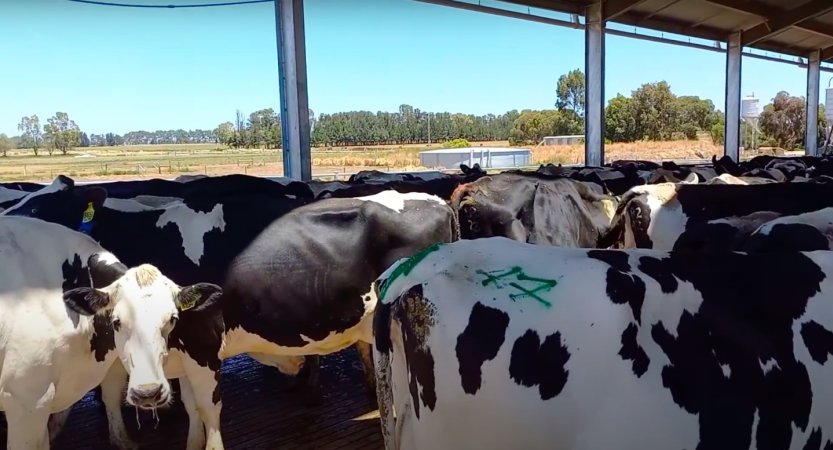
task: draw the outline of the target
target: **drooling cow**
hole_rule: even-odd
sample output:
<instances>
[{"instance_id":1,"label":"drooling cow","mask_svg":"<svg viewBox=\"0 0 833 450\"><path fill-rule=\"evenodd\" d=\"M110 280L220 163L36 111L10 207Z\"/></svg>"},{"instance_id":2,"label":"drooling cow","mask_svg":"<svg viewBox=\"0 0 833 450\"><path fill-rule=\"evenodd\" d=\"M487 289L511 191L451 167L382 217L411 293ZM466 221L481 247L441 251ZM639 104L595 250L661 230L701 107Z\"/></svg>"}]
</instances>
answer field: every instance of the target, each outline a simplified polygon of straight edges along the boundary
<instances>
[{"instance_id":1,"label":"drooling cow","mask_svg":"<svg viewBox=\"0 0 833 450\"><path fill-rule=\"evenodd\" d=\"M529 245L502 238L488 238L437 246L393 265L376 281L379 301L374 320L377 391L386 449L466 448L633 449L732 448L820 449L833 447L833 283L827 275L833 271L833 252L762 254L689 254L648 250L590 250Z\"/></svg>"}]
</instances>

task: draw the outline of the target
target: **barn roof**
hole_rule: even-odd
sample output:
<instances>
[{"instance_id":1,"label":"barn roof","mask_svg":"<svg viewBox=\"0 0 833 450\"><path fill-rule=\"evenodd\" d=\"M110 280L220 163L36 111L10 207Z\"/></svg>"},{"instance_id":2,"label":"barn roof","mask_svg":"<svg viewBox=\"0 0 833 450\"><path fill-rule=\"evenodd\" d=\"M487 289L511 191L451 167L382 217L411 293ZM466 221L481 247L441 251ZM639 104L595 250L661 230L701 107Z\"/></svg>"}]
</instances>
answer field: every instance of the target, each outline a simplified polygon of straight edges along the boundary
<instances>
[{"instance_id":1,"label":"barn roof","mask_svg":"<svg viewBox=\"0 0 833 450\"><path fill-rule=\"evenodd\" d=\"M742 43L745 47L807 58L812 51L821 50L821 61L833 60L833 0L605 0L602 13L609 22L617 23L698 38L725 42L730 34L742 31ZM572 14L584 15L586 8L599 0L503 0L508 3Z\"/></svg>"}]
</instances>

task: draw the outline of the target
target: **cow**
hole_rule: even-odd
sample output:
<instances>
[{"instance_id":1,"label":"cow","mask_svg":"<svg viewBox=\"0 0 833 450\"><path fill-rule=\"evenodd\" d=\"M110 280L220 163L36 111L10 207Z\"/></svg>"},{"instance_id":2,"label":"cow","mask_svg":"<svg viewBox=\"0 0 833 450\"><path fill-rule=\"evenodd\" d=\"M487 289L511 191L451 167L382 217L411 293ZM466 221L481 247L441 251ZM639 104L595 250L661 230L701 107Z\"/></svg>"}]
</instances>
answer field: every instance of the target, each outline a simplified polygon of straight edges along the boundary
<instances>
[{"instance_id":1,"label":"cow","mask_svg":"<svg viewBox=\"0 0 833 450\"><path fill-rule=\"evenodd\" d=\"M44 186L39 190L31 192L18 199L4 211L0 212L0 216L18 216L33 217L50 222L59 224L73 230L91 231L85 228L88 222L93 220L96 212L103 204L108 194L103 188L83 186L75 186L74 180L59 174L51 184Z\"/></svg>"},{"instance_id":2,"label":"cow","mask_svg":"<svg viewBox=\"0 0 833 450\"><path fill-rule=\"evenodd\" d=\"M681 184L666 183L634 187L621 198L609 230L599 241L598 248L653 248L659 250L671 250L679 237L686 230L711 220L735 216L739 217L762 211L769 211L783 215L793 215L833 206L833 186L827 184L805 183L782 183L747 185L709 184Z\"/></svg>"},{"instance_id":3,"label":"cow","mask_svg":"<svg viewBox=\"0 0 833 450\"><path fill-rule=\"evenodd\" d=\"M781 252L829 250L833 247L833 207L828 207L819 210L800 214L780 217L766 222L749 234L738 249L745 252L755 253L760 252Z\"/></svg>"},{"instance_id":4,"label":"cow","mask_svg":"<svg viewBox=\"0 0 833 450\"><path fill-rule=\"evenodd\" d=\"M689 254L642 249L620 250L580 249L530 245L499 237L438 245L392 265L374 283L379 300L374 316L374 358L383 435L386 449L470 448L629 449L733 448L821 449L833 447L833 392L830 375L833 368L833 278L833 252L748 254Z\"/></svg>"},{"instance_id":5,"label":"cow","mask_svg":"<svg viewBox=\"0 0 833 450\"><path fill-rule=\"evenodd\" d=\"M376 303L371 284L391 263L437 242L450 242L459 238L459 228L454 210L441 198L422 193L400 193L389 190L372 196L348 199L326 199L294 208L249 238L250 242L224 266L223 296L215 306L178 323L168 339L172 355L183 364L178 368L165 369L169 378L179 378L183 403L190 419L188 449L202 448L207 441L210 448L222 448L219 417L222 405L219 393L220 366L223 359L245 353L261 363L276 367L284 374L295 375L304 367L304 356L330 354L355 344L365 367L366 380L372 391L374 382L369 345L372 341L370 320ZM316 368L311 368L308 397L319 397ZM118 404L108 400L104 402L110 418ZM101 232L108 217L105 207L96 231ZM119 420L110 427L124 427Z\"/></svg>"},{"instance_id":6,"label":"cow","mask_svg":"<svg viewBox=\"0 0 833 450\"><path fill-rule=\"evenodd\" d=\"M474 182L462 185L455 190L450 201L451 206L458 211L462 238L467 239L495 236L505 236L519 241L537 244L595 248L600 235L608 228L615 206L615 199L594 189L596 185L568 179L560 179L534 174L520 174L504 173L484 177Z\"/></svg>"},{"instance_id":7,"label":"cow","mask_svg":"<svg viewBox=\"0 0 833 450\"><path fill-rule=\"evenodd\" d=\"M177 320L209 306L221 292L217 285L201 284L181 287L168 279L153 265L145 265L129 268L88 236L60 225L29 217L0 216L0 259L3 269L0 273L0 408L5 414L8 425L7 449L40 449L49 447L48 423L52 414L66 418L71 406L102 381L110 368L118 360L126 368L129 378L126 393L127 404L144 409L154 409L169 404L172 398L170 387L163 373L163 362L168 353L167 338ZM114 435L114 445L127 436Z\"/></svg>"},{"instance_id":8,"label":"cow","mask_svg":"<svg viewBox=\"0 0 833 450\"><path fill-rule=\"evenodd\" d=\"M672 249L674 251L712 252L736 251L741 249L751 234L764 224L782 216L778 213L771 211L759 211L743 216L733 216L712 220L699 224L694 224L681 233L674 243Z\"/></svg>"}]
</instances>

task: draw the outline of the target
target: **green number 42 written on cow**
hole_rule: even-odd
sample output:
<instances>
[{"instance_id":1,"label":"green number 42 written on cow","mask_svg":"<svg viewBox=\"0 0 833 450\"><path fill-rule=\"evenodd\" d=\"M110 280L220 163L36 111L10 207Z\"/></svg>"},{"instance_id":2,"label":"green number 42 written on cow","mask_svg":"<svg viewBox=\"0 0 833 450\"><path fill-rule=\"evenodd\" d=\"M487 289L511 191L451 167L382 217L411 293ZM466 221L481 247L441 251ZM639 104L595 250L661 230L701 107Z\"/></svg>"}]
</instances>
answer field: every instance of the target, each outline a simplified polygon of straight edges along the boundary
<instances>
[{"instance_id":1,"label":"green number 42 written on cow","mask_svg":"<svg viewBox=\"0 0 833 450\"><path fill-rule=\"evenodd\" d=\"M481 282L484 287L494 283L495 288L502 289L509 287L518 292L509 294L511 300L516 301L521 298L527 297L535 300L548 308L552 306L551 302L541 297L538 293L548 292L557 285L557 281L553 279L535 277L527 275L522 268L516 266L506 270L500 270L487 272L482 270L477 270L476 273L485 277ZM525 285L518 284L523 282Z\"/></svg>"}]
</instances>

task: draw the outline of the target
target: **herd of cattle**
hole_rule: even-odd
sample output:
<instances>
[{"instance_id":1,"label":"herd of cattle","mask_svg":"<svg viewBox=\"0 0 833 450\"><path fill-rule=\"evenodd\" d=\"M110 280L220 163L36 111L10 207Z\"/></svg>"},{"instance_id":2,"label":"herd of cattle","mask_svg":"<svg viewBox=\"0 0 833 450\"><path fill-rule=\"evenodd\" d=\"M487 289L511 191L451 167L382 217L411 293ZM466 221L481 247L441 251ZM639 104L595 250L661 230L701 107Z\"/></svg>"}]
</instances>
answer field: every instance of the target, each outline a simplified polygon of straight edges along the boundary
<instances>
[{"instance_id":1,"label":"herd of cattle","mask_svg":"<svg viewBox=\"0 0 833 450\"><path fill-rule=\"evenodd\" d=\"M309 401L320 402L318 357L355 345L364 366L368 393L376 394L387 449L477 448L632 449L703 448L833 449L833 286L826 275L833 269L833 157L758 157L738 164L725 157L700 166L623 160L598 168L541 167L536 171L510 171L492 174L462 165L460 174L361 172L346 182L306 182L235 175L177 180L125 181L79 185L61 175L50 184L8 183L0 187L0 406L9 425L7 449L49 448L73 405L91 390L100 388L113 446L135 448L125 429L120 404L152 410L170 405L175 395L169 380L179 380L179 393L189 417L187 449L222 449L220 367L223 360L243 353L300 380Z\"/></svg>"}]
</instances>

